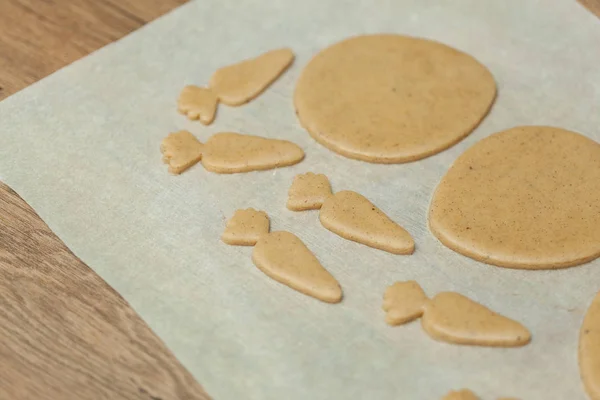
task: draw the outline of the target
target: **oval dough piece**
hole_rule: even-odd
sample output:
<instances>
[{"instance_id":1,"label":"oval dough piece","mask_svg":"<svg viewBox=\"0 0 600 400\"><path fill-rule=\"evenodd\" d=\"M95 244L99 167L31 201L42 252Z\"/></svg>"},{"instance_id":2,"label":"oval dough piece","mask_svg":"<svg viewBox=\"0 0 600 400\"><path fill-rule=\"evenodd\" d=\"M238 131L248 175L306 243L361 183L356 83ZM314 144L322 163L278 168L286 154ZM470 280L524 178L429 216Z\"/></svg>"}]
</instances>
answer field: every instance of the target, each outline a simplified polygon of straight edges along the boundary
<instances>
[{"instance_id":1,"label":"oval dough piece","mask_svg":"<svg viewBox=\"0 0 600 400\"><path fill-rule=\"evenodd\" d=\"M325 199L319 214L320 221L325 228L346 239L395 254L405 255L414 253L415 243L407 231L392 220L366 198L358 193L351 191L341 191Z\"/></svg>"},{"instance_id":2,"label":"oval dough piece","mask_svg":"<svg viewBox=\"0 0 600 400\"><path fill-rule=\"evenodd\" d=\"M530 332L520 323L498 314L466 297L458 293L452 292L441 292L425 304L422 319L422 327L432 338L450 343L487 346L510 347L522 346L530 342L531 336Z\"/></svg>"},{"instance_id":3,"label":"oval dough piece","mask_svg":"<svg viewBox=\"0 0 600 400\"><path fill-rule=\"evenodd\" d=\"M582 379L587 392L591 400L600 400L600 291L594 299L587 312L581 327L579 343L579 366Z\"/></svg>"},{"instance_id":4,"label":"oval dough piece","mask_svg":"<svg viewBox=\"0 0 600 400\"><path fill-rule=\"evenodd\" d=\"M352 37L325 49L316 55L304 69L295 89L294 98L295 107L301 123L316 141L334 151L347 157L377 163L401 163L420 159L439 152L453 145L471 132L489 111L497 90L493 77L486 67L469 55L437 42L399 35L383 34Z\"/></svg>"},{"instance_id":5,"label":"oval dough piece","mask_svg":"<svg viewBox=\"0 0 600 400\"><path fill-rule=\"evenodd\" d=\"M437 187L430 207L429 218L430 229L443 244L464 255L483 262L504 267L531 269L561 268L585 263L600 255L600 144L576 133L557 128L527 126L514 128L493 135L478 142L457 159Z\"/></svg>"},{"instance_id":6,"label":"oval dough piece","mask_svg":"<svg viewBox=\"0 0 600 400\"><path fill-rule=\"evenodd\" d=\"M271 278L292 288L302 293L316 298L324 302L335 303L340 302L342 298L342 290L336 279L323 267L315 256L297 236L289 232L283 231L277 231L261 236L254 248L252 256L253 261L258 268Z\"/></svg>"},{"instance_id":7,"label":"oval dough piece","mask_svg":"<svg viewBox=\"0 0 600 400\"><path fill-rule=\"evenodd\" d=\"M208 139L203 148L202 163L207 170L219 173L235 173L269 169L288 166L298 163L305 157L302 149L294 143L284 140L263 138L258 136L224 132L215 134Z\"/></svg>"}]
</instances>

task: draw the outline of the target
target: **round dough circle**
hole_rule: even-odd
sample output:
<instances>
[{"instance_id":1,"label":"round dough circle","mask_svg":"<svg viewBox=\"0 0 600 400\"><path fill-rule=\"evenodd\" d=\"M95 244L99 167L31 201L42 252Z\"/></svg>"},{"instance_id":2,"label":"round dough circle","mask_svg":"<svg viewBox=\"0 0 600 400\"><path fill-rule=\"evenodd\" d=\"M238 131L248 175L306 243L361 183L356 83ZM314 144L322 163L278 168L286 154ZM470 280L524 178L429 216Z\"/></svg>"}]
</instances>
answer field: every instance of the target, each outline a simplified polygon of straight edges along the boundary
<instances>
[{"instance_id":1,"label":"round dough circle","mask_svg":"<svg viewBox=\"0 0 600 400\"><path fill-rule=\"evenodd\" d=\"M493 77L486 67L469 55L437 42L398 35L384 34L352 37L323 50L312 59L302 72L294 92L294 103L299 120L315 140L332 150L347 157L377 163L402 163L424 158L448 148L469 134L488 112L495 98L496 86Z\"/></svg>"},{"instance_id":2,"label":"round dough circle","mask_svg":"<svg viewBox=\"0 0 600 400\"><path fill-rule=\"evenodd\" d=\"M585 263L600 256L600 144L579 134L553 127L524 126L497 133L476 143L458 158L441 181L434 194L429 213L429 226L434 235L447 247L476 260L503 267L527 269L550 269L567 267Z\"/></svg>"}]
</instances>

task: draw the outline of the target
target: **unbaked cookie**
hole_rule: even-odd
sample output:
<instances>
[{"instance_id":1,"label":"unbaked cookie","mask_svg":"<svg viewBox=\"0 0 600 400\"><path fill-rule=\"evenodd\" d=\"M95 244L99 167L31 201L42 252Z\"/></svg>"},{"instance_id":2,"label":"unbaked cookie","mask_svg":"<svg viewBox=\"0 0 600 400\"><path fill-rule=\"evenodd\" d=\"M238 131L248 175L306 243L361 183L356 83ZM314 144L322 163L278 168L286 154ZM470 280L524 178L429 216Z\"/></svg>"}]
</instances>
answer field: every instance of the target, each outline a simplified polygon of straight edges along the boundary
<instances>
[{"instance_id":1,"label":"unbaked cookie","mask_svg":"<svg viewBox=\"0 0 600 400\"><path fill-rule=\"evenodd\" d=\"M414 241L408 232L390 218L366 198L360 194L352 191L340 191L327 198L321 208L319 215L320 221L324 227L342 237L374 248L400 255L413 254L415 246Z\"/></svg>"},{"instance_id":2,"label":"unbaked cookie","mask_svg":"<svg viewBox=\"0 0 600 400\"><path fill-rule=\"evenodd\" d=\"M558 128L537 126L523 126L497 133L478 142L457 159L437 187L430 206L429 225L432 232L446 246L464 255L483 262L504 267L531 269L561 268L581 264L600 256L600 144L579 134Z\"/></svg>"},{"instance_id":3,"label":"unbaked cookie","mask_svg":"<svg viewBox=\"0 0 600 400\"><path fill-rule=\"evenodd\" d=\"M284 48L267 52L255 58L243 61L239 63L218 69L210 79L210 87L215 92L222 103L232 106L236 106L244 104L257 96L263 91L272 83L290 66L294 59L294 53L289 49Z\"/></svg>"},{"instance_id":4,"label":"unbaked cookie","mask_svg":"<svg viewBox=\"0 0 600 400\"><path fill-rule=\"evenodd\" d=\"M264 211L258 211L249 207L249 209L239 210L235 211L234 215L227 223L221 238L226 243L232 245L254 246L262 235L269 232L270 224L268 216Z\"/></svg>"},{"instance_id":5,"label":"unbaked cookie","mask_svg":"<svg viewBox=\"0 0 600 400\"><path fill-rule=\"evenodd\" d=\"M327 198L332 195L331 185L327 177L322 174L316 174L309 172L310 173L300 174L295 176L292 185L289 190L288 195L287 208L293 211L302 211L316 209L320 209Z\"/></svg>"},{"instance_id":6,"label":"unbaked cookie","mask_svg":"<svg viewBox=\"0 0 600 400\"><path fill-rule=\"evenodd\" d=\"M378 163L401 163L420 159L439 152L451 146L469 134L489 111L496 94L496 85L490 71L470 55L434 41L393 34L354 36L320 51L302 71L294 93L294 103L300 122L315 140L332 150L347 157Z\"/></svg>"},{"instance_id":7,"label":"unbaked cookie","mask_svg":"<svg viewBox=\"0 0 600 400\"><path fill-rule=\"evenodd\" d=\"M498 314L458 293L452 292L443 292L439 293L431 299L427 298L419 285L414 281L398 282L388 287L384 295L383 309L386 313L386 322L391 325L397 325L406 323L422 316L422 327L433 339L457 344L504 347L513 347L522 346L530 342L531 336L530 332L520 323Z\"/></svg>"},{"instance_id":8,"label":"unbaked cookie","mask_svg":"<svg viewBox=\"0 0 600 400\"><path fill-rule=\"evenodd\" d=\"M174 174L179 174L195 164L202 158L203 145L188 131L179 131L168 135L162 142L160 148L163 155L162 159L164 163L169 165L168 171Z\"/></svg>"},{"instance_id":9,"label":"unbaked cookie","mask_svg":"<svg viewBox=\"0 0 600 400\"><path fill-rule=\"evenodd\" d=\"M579 366L582 379L587 392L591 400L600 400L600 292L597 293L591 304L586 314L580 331L579 344Z\"/></svg>"},{"instance_id":10,"label":"unbaked cookie","mask_svg":"<svg viewBox=\"0 0 600 400\"><path fill-rule=\"evenodd\" d=\"M203 165L207 170L218 173L234 173L263 170L293 165L301 161L304 157L304 152L300 147L288 141L275 139L270 139L257 136L226 132L218 133L209 138L205 144L200 143L189 131L181 131L170 135L161 143L161 150L163 154L163 161L169 165L169 171L178 174L201 160Z\"/></svg>"},{"instance_id":11,"label":"unbaked cookie","mask_svg":"<svg viewBox=\"0 0 600 400\"><path fill-rule=\"evenodd\" d=\"M261 236L253 251L252 258L256 266L268 276L302 293L328 303L339 303L342 298L342 290L336 279L323 267L315 256L297 236L289 232L277 231Z\"/></svg>"},{"instance_id":12,"label":"unbaked cookie","mask_svg":"<svg viewBox=\"0 0 600 400\"><path fill-rule=\"evenodd\" d=\"M182 90L178 99L178 111L192 120L198 120L205 125L211 124L213 122L217 107L218 99L214 92L210 89L192 85L188 85Z\"/></svg>"},{"instance_id":13,"label":"unbaked cookie","mask_svg":"<svg viewBox=\"0 0 600 400\"><path fill-rule=\"evenodd\" d=\"M332 232L346 239L395 254L413 254L415 245L413 239L407 231L389 218L389 217L362 195L352 191L343 191L333 194L328 178L322 174L307 173L296 176L289 191L287 207L292 210L297 211L313 209L320 209L319 218L322 225Z\"/></svg>"},{"instance_id":14,"label":"unbaked cookie","mask_svg":"<svg viewBox=\"0 0 600 400\"><path fill-rule=\"evenodd\" d=\"M227 132L212 135L204 146L202 161L203 166L210 171L220 173L233 173L263 170L288 166L298 163L305 157L302 149L294 143L284 140L264 138L258 136Z\"/></svg>"}]
</instances>

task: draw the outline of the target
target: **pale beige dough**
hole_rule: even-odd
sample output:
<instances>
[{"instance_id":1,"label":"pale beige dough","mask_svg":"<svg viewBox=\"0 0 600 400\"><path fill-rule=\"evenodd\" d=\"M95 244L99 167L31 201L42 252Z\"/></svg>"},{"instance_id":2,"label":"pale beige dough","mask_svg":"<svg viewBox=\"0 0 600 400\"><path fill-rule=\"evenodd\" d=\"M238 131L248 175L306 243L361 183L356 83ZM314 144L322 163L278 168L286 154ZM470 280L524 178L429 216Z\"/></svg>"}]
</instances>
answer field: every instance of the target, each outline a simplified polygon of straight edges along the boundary
<instances>
[{"instance_id":1,"label":"pale beige dough","mask_svg":"<svg viewBox=\"0 0 600 400\"><path fill-rule=\"evenodd\" d=\"M232 106L236 106L244 104L257 96L276 80L291 64L294 59L294 53L289 49L285 48L267 52L255 58L243 61L239 63L218 69L210 79L210 87L215 92L222 103Z\"/></svg>"},{"instance_id":2,"label":"pale beige dough","mask_svg":"<svg viewBox=\"0 0 600 400\"><path fill-rule=\"evenodd\" d=\"M530 342L531 336L530 332L520 323L500 315L460 294L453 292L443 292L439 293L431 299L427 298L420 286L414 281L398 282L388 287L384 295L383 309L387 312L386 317L386 322L391 325L397 325L409 322L422 316L422 327L431 337L437 340L458 344L503 347L513 347L522 346Z\"/></svg>"},{"instance_id":3,"label":"pale beige dough","mask_svg":"<svg viewBox=\"0 0 600 400\"><path fill-rule=\"evenodd\" d=\"M504 267L530 269L561 268L585 263L600 256L600 144L579 134L554 127L524 126L497 133L478 142L457 159L437 187L430 206L429 225L432 232L443 244L464 255L483 262Z\"/></svg>"},{"instance_id":4,"label":"pale beige dough","mask_svg":"<svg viewBox=\"0 0 600 400\"><path fill-rule=\"evenodd\" d=\"M455 391L451 391L442 398L442 400L479 400L479 396L478 398L471 390L467 389L460 389L462 390Z\"/></svg>"},{"instance_id":5,"label":"pale beige dough","mask_svg":"<svg viewBox=\"0 0 600 400\"><path fill-rule=\"evenodd\" d=\"M163 162L169 165L168 171L174 174L179 174L195 164L202 158L203 145L188 131L181 131L169 134L162 142L160 148L163 155Z\"/></svg>"},{"instance_id":6,"label":"pale beige dough","mask_svg":"<svg viewBox=\"0 0 600 400\"><path fill-rule=\"evenodd\" d=\"M269 232L270 224L268 216L264 211L260 211L251 208L242 210L236 210L232 218L227 223L221 238L226 243L232 245L237 245L252 246L256 244L261 236Z\"/></svg>"},{"instance_id":7,"label":"pale beige dough","mask_svg":"<svg viewBox=\"0 0 600 400\"><path fill-rule=\"evenodd\" d=\"M188 84L181 92L178 99L178 111L192 120L200 120L200 122L206 125L211 124L214 119L218 103L218 99L216 95L211 89L189 85Z\"/></svg>"},{"instance_id":8,"label":"pale beige dough","mask_svg":"<svg viewBox=\"0 0 600 400\"><path fill-rule=\"evenodd\" d=\"M300 211L316 209L320 209L325 200L332 195L331 185L327 177L322 174L315 174L310 172L308 173L296 175L290 188L288 194L287 208L293 211Z\"/></svg>"},{"instance_id":9,"label":"pale beige dough","mask_svg":"<svg viewBox=\"0 0 600 400\"><path fill-rule=\"evenodd\" d=\"M412 238L406 230L393 221L389 217L363 196L353 191L340 191L327 198L321 208L319 215L320 221L325 228L342 237L368 246L395 254L413 254L415 245Z\"/></svg>"},{"instance_id":10,"label":"pale beige dough","mask_svg":"<svg viewBox=\"0 0 600 400\"><path fill-rule=\"evenodd\" d=\"M387 288L384 294L383 309L386 313L385 319L387 324L394 326L406 323L422 316L424 304L429 300L420 285L415 281L408 281L406 282L397 282Z\"/></svg>"},{"instance_id":11,"label":"pale beige dough","mask_svg":"<svg viewBox=\"0 0 600 400\"><path fill-rule=\"evenodd\" d=\"M300 122L315 140L332 150L347 157L377 163L400 163L424 158L448 148L469 134L488 112L495 98L496 86L493 77L486 67L469 55L437 42L393 34L381 34L353 37L328 47L316 55L303 70L294 92L294 103Z\"/></svg>"},{"instance_id":12,"label":"pale beige dough","mask_svg":"<svg viewBox=\"0 0 600 400\"><path fill-rule=\"evenodd\" d=\"M169 171L178 174L201 160L203 165L207 170L218 173L235 173L262 170L288 166L298 163L304 158L304 152L300 147L288 141L275 139L269 139L256 136L225 132L216 134L209 138L205 144L200 143L189 131L181 131L170 135L161 143L161 150L163 154L163 161L169 165Z\"/></svg>"},{"instance_id":13,"label":"pale beige dough","mask_svg":"<svg viewBox=\"0 0 600 400\"><path fill-rule=\"evenodd\" d=\"M203 166L210 171L220 173L235 173L269 169L288 166L298 163L304 158L304 152L300 147L289 141L265 138L257 136L235 133L223 132L211 136L204 146L202 161Z\"/></svg>"},{"instance_id":14,"label":"pale beige dough","mask_svg":"<svg viewBox=\"0 0 600 400\"><path fill-rule=\"evenodd\" d=\"M498 314L458 293L450 292L443 292L437 294L433 299L425 304L422 320L422 327L431 337L437 340L458 344L487 346L508 347L522 346L530 342L531 336L529 332L522 324Z\"/></svg>"},{"instance_id":15,"label":"pale beige dough","mask_svg":"<svg viewBox=\"0 0 600 400\"><path fill-rule=\"evenodd\" d=\"M597 293L591 304L586 314L580 330L579 345L579 366L582 379L587 392L591 400L600 400L600 292Z\"/></svg>"},{"instance_id":16,"label":"pale beige dough","mask_svg":"<svg viewBox=\"0 0 600 400\"><path fill-rule=\"evenodd\" d=\"M320 263L314 255L299 238L290 232L278 231L262 235L254 247L252 258L256 266L267 275L275 280L288 286L302 293L313 297L325 302L332 303L340 302L342 298L342 289L337 281Z\"/></svg>"}]
</instances>

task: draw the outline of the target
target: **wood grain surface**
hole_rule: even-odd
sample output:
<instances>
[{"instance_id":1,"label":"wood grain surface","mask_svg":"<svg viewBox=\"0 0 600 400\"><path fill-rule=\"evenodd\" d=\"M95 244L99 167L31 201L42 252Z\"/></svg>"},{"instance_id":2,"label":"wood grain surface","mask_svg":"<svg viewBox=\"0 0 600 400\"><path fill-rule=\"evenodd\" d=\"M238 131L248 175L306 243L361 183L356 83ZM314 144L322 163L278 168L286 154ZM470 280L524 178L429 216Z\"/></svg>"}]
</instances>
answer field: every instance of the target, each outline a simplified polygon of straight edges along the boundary
<instances>
[{"instance_id":1,"label":"wood grain surface","mask_svg":"<svg viewBox=\"0 0 600 400\"><path fill-rule=\"evenodd\" d=\"M0 184L0 359L0 399L164 399L207 399L200 386L132 309L127 302L81 261L55 236L31 208L7 186Z\"/></svg>"},{"instance_id":2,"label":"wood grain surface","mask_svg":"<svg viewBox=\"0 0 600 400\"><path fill-rule=\"evenodd\" d=\"M149 400L186 399L208 399L207 395L126 302L87 266L73 255L24 201L6 185L0 183L0 399L14 400L29 399L145 399ZM121 37L185 1L179 0L0 0L0 100L95 50ZM600 0L579 0L586 8L600 16Z\"/></svg>"},{"instance_id":3,"label":"wood grain surface","mask_svg":"<svg viewBox=\"0 0 600 400\"><path fill-rule=\"evenodd\" d=\"M0 183L0 400L42 399L144 399L148 400L187 399L209 399L201 387L132 309L128 303L87 266L73 255L26 203L6 185ZM7 96L100 47L115 40L181 3L184 0L116 0L99 2L94 0L0 0L0 98Z\"/></svg>"}]
</instances>

